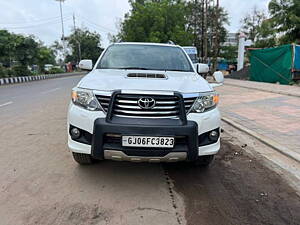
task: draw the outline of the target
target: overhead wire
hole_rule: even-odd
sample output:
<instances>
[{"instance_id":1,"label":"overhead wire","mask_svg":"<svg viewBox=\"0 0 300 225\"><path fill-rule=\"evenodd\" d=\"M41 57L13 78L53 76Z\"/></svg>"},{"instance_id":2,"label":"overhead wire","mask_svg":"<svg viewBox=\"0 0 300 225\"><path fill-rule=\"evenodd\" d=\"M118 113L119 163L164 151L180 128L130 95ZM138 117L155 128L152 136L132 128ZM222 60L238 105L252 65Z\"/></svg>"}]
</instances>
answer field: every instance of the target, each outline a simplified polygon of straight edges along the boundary
<instances>
[{"instance_id":1,"label":"overhead wire","mask_svg":"<svg viewBox=\"0 0 300 225\"><path fill-rule=\"evenodd\" d=\"M24 21L24 19L22 22L6 23L8 22L4 23L0 23L0 25L4 24L5 25L13 25L11 26L18 25L23 25L23 24L25 25L29 23L31 24L33 23L48 22L55 21L61 18L59 17L61 16L55 16L57 17L52 17L46 18L36 19ZM65 17L72 16L68 13L70 15L65 15Z\"/></svg>"},{"instance_id":2,"label":"overhead wire","mask_svg":"<svg viewBox=\"0 0 300 225\"><path fill-rule=\"evenodd\" d=\"M94 22L93 22L85 17L79 14L76 15L82 20L80 21L82 21L87 23L94 27L96 27L98 29L105 31L106 33L113 32L115 33L116 31L110 28L108 28L99 24L98 24Z\"/></svg>"},{"instance_id":3,"label":"overhead wire","mask_svg":"<svg viewBox=\"0 0 300 225\"><path fill-rule=\"evenodd\" d=\"M44 22L32 25L18 26L6 27L8 26L1 26L5 29L29 29L38 27L48 25L57 24L61 22L60 18L57 19L52 21ZM64 21L68 21L72 19L71 17L66 17L65 16Z\"/></svg>"}]
</instances>

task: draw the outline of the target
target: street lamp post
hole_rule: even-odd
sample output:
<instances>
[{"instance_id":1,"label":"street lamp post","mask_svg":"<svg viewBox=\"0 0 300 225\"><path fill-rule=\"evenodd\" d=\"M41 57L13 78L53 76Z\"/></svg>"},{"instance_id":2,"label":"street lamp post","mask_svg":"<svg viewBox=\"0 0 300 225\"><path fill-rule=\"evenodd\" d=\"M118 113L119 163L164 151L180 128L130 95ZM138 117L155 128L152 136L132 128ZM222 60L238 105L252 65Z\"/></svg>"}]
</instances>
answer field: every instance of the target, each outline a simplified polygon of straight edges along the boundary
<instances>
[{"instance_id":1,"label":"street lamp post","mask_svg":"<svg viewBox=\"0 0 300 225\"><path fill-rule=\"evenodd\" d=\"M63 50L63 54L64 58L66 55L66 51L65 40L64 29L64 25L63 16L62 3L66 0L57 0L55 1L59 1L60 5L60 12L61 18L62 32L62 36Z\"/></svg>"}]
</instances>

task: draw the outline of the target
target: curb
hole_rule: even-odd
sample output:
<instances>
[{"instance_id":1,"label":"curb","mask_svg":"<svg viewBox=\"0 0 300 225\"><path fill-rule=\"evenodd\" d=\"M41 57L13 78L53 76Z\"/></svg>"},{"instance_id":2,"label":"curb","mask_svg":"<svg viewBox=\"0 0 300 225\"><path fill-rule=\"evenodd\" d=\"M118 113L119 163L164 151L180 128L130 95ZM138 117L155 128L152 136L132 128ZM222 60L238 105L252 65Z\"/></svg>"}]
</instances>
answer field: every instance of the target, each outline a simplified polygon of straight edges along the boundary
<instances>
[{"instance_id":1,"label":"curb","mask_svg":"<svg viewBox=\"0 0 300 225\"><path fill-rule=\"evenodd\" d=\"M53 74L43 75L31 76L15 77L5 78L1 78L0 81L0 86L11 84L22 83L36 81L48 79L50 79L64 77L79 75L83 75L87 73L84 72L79 72L75 73L71 73Z\"/></svg>"},{"instance_id":2,"label":"curb","mask_svg":"<svg viewBox=\"0 0 300 225\"><path fill-rule=\"evenodd\" d=\"M276 142L269 138L255 132L239 124L228 118L224 117L222 117L222 120L228 124L239 130L244 132L257 139L263 143L274 149L280 153L300 163L300 154L292 151L286 147Z\"/></svg>"},{"instance_id":3,"label":"curb","mask_svg":"<svg viewBox=\"0 0 300 225\"><path fill-rule=\"evenodd\" d=\"M260 88L250 87L236 84L232 84L224 82L224 85L232 86L236 87L240 87L249 89L258 90L260 91L272 93L284 95L296 97L300 97L300 94L295 94L287 92L281 91L267 90Z\"/></svg>"}]
</instances>

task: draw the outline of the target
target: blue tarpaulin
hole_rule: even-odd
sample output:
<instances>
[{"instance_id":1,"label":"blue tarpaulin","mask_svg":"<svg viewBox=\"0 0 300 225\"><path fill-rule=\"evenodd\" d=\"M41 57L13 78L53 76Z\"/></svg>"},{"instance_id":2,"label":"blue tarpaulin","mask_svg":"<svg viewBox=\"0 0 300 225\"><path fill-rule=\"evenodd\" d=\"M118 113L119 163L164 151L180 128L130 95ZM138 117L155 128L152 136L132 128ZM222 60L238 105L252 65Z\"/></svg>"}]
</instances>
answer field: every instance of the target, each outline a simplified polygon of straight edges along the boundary
<instances>
[{"instance_id":1,"label":"blue tarpaulin","mask_svg":"<svg viewBox=\"0 0 300 225\"><path fill-rule=\"evenodd\" d=\"M299 70L300 70L300 45L296 45L295 48L295 56L294 69Z\"/></svg>"}]
</instances>

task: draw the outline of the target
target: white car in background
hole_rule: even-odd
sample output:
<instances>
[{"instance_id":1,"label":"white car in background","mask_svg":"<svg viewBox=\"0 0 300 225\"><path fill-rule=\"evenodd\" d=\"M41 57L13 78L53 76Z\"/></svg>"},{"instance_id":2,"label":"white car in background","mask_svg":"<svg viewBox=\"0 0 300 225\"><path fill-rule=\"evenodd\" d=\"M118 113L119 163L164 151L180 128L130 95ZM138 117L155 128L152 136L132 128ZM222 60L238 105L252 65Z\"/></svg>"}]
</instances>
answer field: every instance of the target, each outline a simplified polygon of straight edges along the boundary
<instances>
[{"instance_id":1,"label":"white car in background","mask_svg":"<svg viewBox=\"0 0 300 225\"><path fill-rule=\"evenodd\" d=\"M117 43L109 46L101 55L93 68L91 60L82 60L79 64L80 69L91 70L89 74L84 77L72 91L72 98L68 112L68 147L72 151L74 159L80 164L90 164L98 160L114 160L138 162L144 161L149 162L169 162L186 161L206 166L210 164L214 156L220 150L220 114L218 108L219 97L210 84L199 75L208 69L200 64L195 67L185 51L179 46L168 44L138 43ZM223 75L216 73L216 79L219 83L223 83Z\"/></svg>"}]
</instances>

